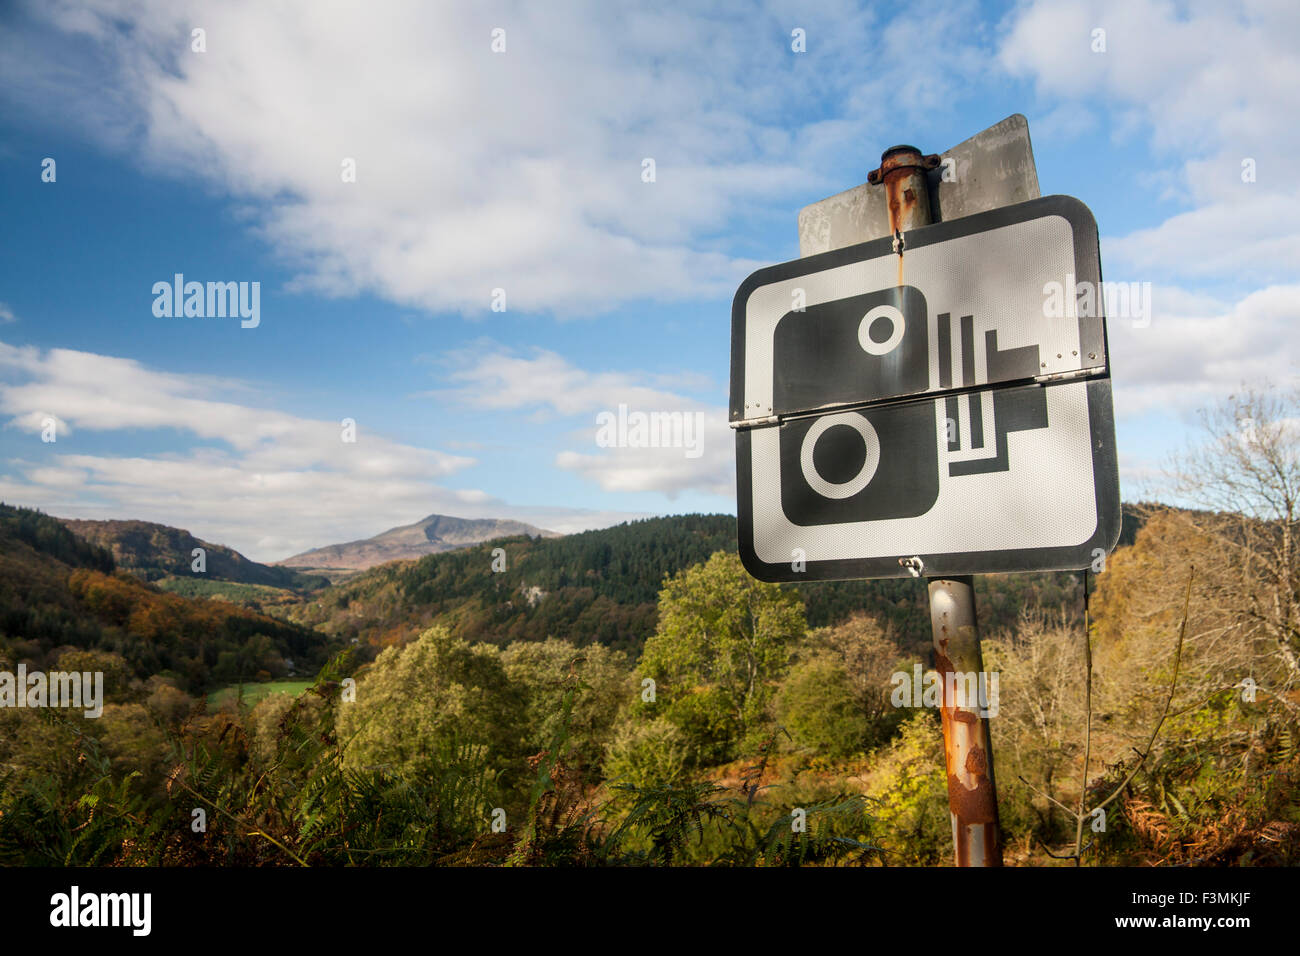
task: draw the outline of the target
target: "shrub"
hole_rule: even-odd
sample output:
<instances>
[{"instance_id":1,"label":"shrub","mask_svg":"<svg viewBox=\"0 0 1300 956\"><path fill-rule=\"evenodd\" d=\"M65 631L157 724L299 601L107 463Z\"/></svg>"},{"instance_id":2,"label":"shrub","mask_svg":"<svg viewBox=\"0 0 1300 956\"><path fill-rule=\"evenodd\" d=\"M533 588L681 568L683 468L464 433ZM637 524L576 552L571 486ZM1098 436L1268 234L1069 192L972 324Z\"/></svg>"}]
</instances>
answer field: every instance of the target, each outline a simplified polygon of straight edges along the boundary
<instances>
[{"instance_id":1,"label":"shrub","mask_svg":"<svg viewBox=\"0 0 1300 956\"><path fill-rule=\"evenodd\" d=\"M682 782L686 776L688 749L684 736L672 722L664 717L648 721L627 720L619 727L607 749L604 771L606 778L611 781L639 788L673 786Z\"/></svg>"}]
</instances>

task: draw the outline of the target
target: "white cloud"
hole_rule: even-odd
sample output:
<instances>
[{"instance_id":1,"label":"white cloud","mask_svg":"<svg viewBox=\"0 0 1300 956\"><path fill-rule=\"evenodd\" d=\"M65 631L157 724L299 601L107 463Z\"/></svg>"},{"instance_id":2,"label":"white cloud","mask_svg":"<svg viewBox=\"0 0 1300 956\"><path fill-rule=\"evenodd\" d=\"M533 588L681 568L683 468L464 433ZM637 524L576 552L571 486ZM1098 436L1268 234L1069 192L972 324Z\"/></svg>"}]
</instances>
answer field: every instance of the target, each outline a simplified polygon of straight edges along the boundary
<instances>
[{"instance_id":1,"label":"white cloud","mask_svg":"<svg viewBox=\"0 0 1300 956\"><path fill-rule=\"evenodd\" d=\"M1300 6L1284 0L1234 4L1148 0L1032 0L1011 13L998 58L1008 72L1031 78L1059 117L1106 112L1113 140L1148 139L1153 165L1132 174L1160 200L1175 200L1182 210L1154 226L1102 239L1107 282L1152 282L1153 316L1143 329L1120 317L1108 320L1117 416L1132 421L1145 417L1175 427L1189 409L1213 403L1244 383L1290 385L1300 372L1300 348L1294 331L1300 321L1300 182L1295 178L1293 157L1300 151L1300 126L1292 121L1300 81ZM1105 30L1106 52L1093 52L1093 30ZM1253 162L1254 182L1243 181L1243 160Z\"/></svg>"},{"instance_id":2,"label":"white cloud","mask_svg":"<svg viewBox=\"0 0 1300 956\"><path fill-rule=\"evenodd\" d=\"M851 185L822 178L865 144L889 145L899 133L880 129L896 98L918 109L953 110L965 77L987 70L987 60L971 44L974 4L887 22L851 0L800 3L721 0L680 10L671 5L488 3L200 3L195 0L58 1L29 7L38 34L0 38L0 97L10 88L12 107L68 116L79 132L126 151L153 170L200 177L246 203L247 221L299 271L293 287L346 296L369 291L401 304L488 317L491 290L504 287L511 310L549 310L560 317L603 311L624 301L726 297L757 265L717 242L734 219L766 214ZM920 44L944 69L905 71ZM200 23L206 31L206 53L190 52L190 30ZM794 26L806 29L808 53L790 51ZM490 30L506 30L506 53L492 53ZM357 182L341 182L343 158L356 159ZM642 159L656 160L656 182L642 183Z\"/></svg>"},{"instance_id":3,"label":"white cloud","mask_svg":"<svg viewBox=\"0 0 1300 956\"><path fill-rule=\"evenodd\" d=\"M1280 127L1282 118L1289 114L1300 71L1294 40L1300 27L1300 9L1285 0L1228 5L1208 0L1177 4L1163 0L1037 0L1021 7L1013 16L999 52L1000 63L1013 74L1032 76L1045 92L1087 104L1100 95L1139 112L1151 129L1156 147L1181 150L1191 143L1217 143L1227 139L1269 141L1297 135ZM1092 51L1094 29L1105 30L1106 52Z\"/></svg>"},{"instance_id":4,"label":"white cloud","mask_svg":"<svg viewBox=\"0 0 1300 956\"><path fill-rule=\"evenodd\" d=\"M11 306L4 302L0 302L0 324L10 324L16 322L17 318Z\"/></svg>"},{"instance_id":5,"label":"white cloud","mask_svg":"<svg viewBox=\"0 0 1300 956\"><path fill-rule=\"evenodd\" d=\"M65 517L139 518L182 527L203 538L234 547L255 560L274 560L312 547L365 537L435 512L468 517L511 517L530 522L534 515L475 489L447 489L434 481L470 466L474 459L392 441L358 422L356 443L342 442L340 423L310 419L220 399L220 393L243 387L237 383L165 373L126 359L61 349L18 348L0 342L0 412L8 429L29 434L30 450L20 453L18 440L5 439L10 457L0 478L0 500L31 506ZM149 432L173 428L182 434L181 450L162 454L100 454L80 441L91 433L111 433L129 444L126 432ZM628 516L580 509L555 509L566 527L597 527ZM56 414L73 428L60 427L57 442L46 446L39 437L43 416Z\"/></svg>"},{"instance_id":6,"label":"white cloud","mask_svg":"<svg viewBox=\"0 0 1300 956\"><path fill-rule=\"evenodd\" d=\"M734 436L727 423L727 409L641 383L638 376L618 371L591 372L577 367L555 352L535 348L528 355L497 349L480 354L461 354L448 357L456 366L448 377L454 386L444 392L448 397L480 408L540 410L587 421L575 431L591 451L564 450L556 456L556 466L581 474L605 490L623 492L654 491L672 497L689 490L730 497L734 494ZM604 448L598 446L598 416L606 413L618 420L621 406L626 406L626 417L635 413L692 416L699 422L698 432L682 431L679 447L628 447L637 440L630 429L621 433L627 444Z\"/></svg>"},{"instance_id":7,"label":"white cloud","mask_svg":"<svg viewBox=\"0 0 1300 956\"><path fill-rule=\"evenodd\" d=\"M511 309L551 309L561 316L601 310L624 299L726 295L756 263L734 260L693 240L717 227L744 201L809 182L796 166L764 154L767 130L786 131L746 115L777 77L749 86L759 56L780 56L784 41L774 32L767 49L684 41L715 24L671 10L627 11L596 3L561 5L376 3L212 4L101 1L87 8L55 4L47 15L59 28L89 40L111 69L144 132L146 162L202 175L235 196L248 198L257 230L301 269L298 286L336 295L371 290L402 304L488 315L491 289L505 288ZM207 53L189 51L190 28L199 23L207 30ZM506 53L491 52L490 30L506 29ZM344 157L356 160L357 182L340 181ZM657 162L657 182L641 181L644 156Z\"/></svg>"},{"instance_id":8,"label":"white cloud","mask_svg":"<svg viewBox=\"0 0 1300 956\"><path fill-rule=\"evenodd\" d=\"M1300 376L1300 342L1293 332L1300 324L1300 285L1282 285L1263 288L1230 305L1172 287L1155 286L1152 290L1152 318L1144 328L1122 318L1108 321L1110 354L1114 373L1116 414L1124 418L1151 412L1178 412L1212 403L1246 383L1259 384L1266 380L1286 387Z\"/></svg>"},{"instance_id":9,"label":"white cloud","mask_svg":"<svg viewBox=\"0 0 1300 956\"><path fill-rule=\"evenodd\" d=\"M1040 91L1059 104L1053 115L1095 111L1102 103L1111 113L1112 135L1120 140L1148 136L1155 163L1179 171L1172 180L1161 168L1145 172L1153 186L1162 184L1161 197L1178 199L1188 209L1155 227L1109 240L1107 249L1124 268L1147 270L1143 278L1186 277L1266 284L1291 280L1300 257L1300 185L1294 174L1294 157L1300 149L1300 126L1293 122L1296 89L1300 87L1300 55L1294 39L1300 34L1300 6L1286 0L1228 4L1209 1L1177 4L1161 0L1037 0L1020 7L1009 19L1009 30L999 49L999 61L1011 74L1032 77ZM1092 52L1092 31L1105 29L1106 52ZM1242 182L1244 159L1255 162L1255 182Z\"/></svg>"},{"instance_id":10,"label":"white cloud","mask_svg":"<svg viewBox=\"0 0 1300 956\"><path fill-rule=\"evenodd\" d=\"M362 476L441 477L473 464L473 459L398 444L366 432L364 424L359 427L357 443L342 442L339 422L313 420L209 397L221 385L231 390L236 384L155 371L133 360L65 349L52 349L42 354L32 348L18 349L0 342L0 367L19 373L28 380L7 382L0 386L0 413L11 416L9 424L28 431L38 431L40 414L53 414L73 427L95 431L176 428L199 438L222 441L240 454L243 466L260 474L290 468L324 467L336 472Z\"/></svg>"},{"instance_id":11,"label":"white cloud","mask_svg":"<svg viewBox=\"0 0 1300 956\"><path fill-rule=\"evenodd\" d=\"M1190 280L1223 278L1274 281L1295 277L1300 259L1300 193L1284 194L1241 183L1238 200L1216 202L1173 216L1156 227L1138 230L1123 237L1107 238L1103 247L1110 261L1122 262L1131 274L1181 276Z\"/></svg>"},{"instance_id":12,"label":"white cloud","mask_svg":"<svg viewBox=\"0 0 1300 956\"><path fill-rule=\"evenodd\" d=\"M505 287L511 310L552 309L560 317L601 310L630 299L725 296L754 264L729 254L745 239L732 223L847 186L818 179L841 156L898 140L901 102L920 116L954 111L966 79L983 80L988 32L973 4L887 22L845 0L807 8L715 2L688 12L587 2L562 5L273 4L95 0L30 7L51 26L44 37L0 36L0 98L58 117L152 169L208 184L244 203L245 220L299 271L296 287L347 296L366 291L411 306L486 315L491 289ZM1023 2L1007 17L997 62L1046 94L1048 127L1063 133L1105 121L1117 140L1148 136L1159 168L1140 173L1188 209L1154 227L1104 241L1108 277L1161 280L1149 329L1111 321L1119 414L1185 406L1264 375L1280 380L1294 374L1295 263L1300 257L1300 192L1290 174L1300 130L1290 119L1300 78L1295 3L1179 4L1149 0ZM259 541L296 542L278 553L397 525L432 510L505 512L481 491L450 491L428 484L471 459L383 441L362 426L363 456L340 460L336 424L259 411L221 396L234 384L172 376L125 360L61 350L42 353L0 346L0 365L42 373L5 389L0 407L20 431L55 411L80 431L176 428L218 447L162 458L63 454L6 479L0 491L48 489L79 508L92 501L171 510L180 522L213 521L233 495L246 515L236 532ZM580 369L555 352L495 352L467 358L453 380L460 399L488 409L522 409L583 420L581 438L555 460L608 490L732 493L732 439L722 407L687 397L700 383ZM705 414L704 454L696 460L654 449L597 449L595 413L619 407ZM1173 285L1172 278L1231 280L1235 300L1212 299ZM324 529L303 529L300 502L319 495ZM789 29L806 26L810 52L804 60L789 53ZM194 484L195 519L164 479ZM507 28L508 53L490 53L489 29ZM192 26L207 29L207 53L188 52ZM656 158L658 182L640 182L642 157ZM358 182L340 182L342 158L357 159ZM1241 183L1242 158L1257 160L1257 183ZM1107 53L1090 51L1093 28L1107 29ZM922 45L935 69L907 69Z\"/></svg>"}]
</instances>

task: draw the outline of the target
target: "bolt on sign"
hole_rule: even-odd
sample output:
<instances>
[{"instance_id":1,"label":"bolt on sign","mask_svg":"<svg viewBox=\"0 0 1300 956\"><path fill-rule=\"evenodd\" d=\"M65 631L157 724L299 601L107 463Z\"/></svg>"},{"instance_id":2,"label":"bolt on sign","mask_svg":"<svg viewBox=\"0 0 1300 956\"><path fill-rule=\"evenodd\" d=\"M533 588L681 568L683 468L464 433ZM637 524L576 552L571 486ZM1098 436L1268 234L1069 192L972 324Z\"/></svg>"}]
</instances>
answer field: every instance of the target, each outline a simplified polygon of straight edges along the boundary
<instances>
[{"instance_id":1,"label":"bolt on sign","mask_svg":"<svg viewBox=\"0 0 1300 956\"><path fill-rule=\"evenodd\" d=\"M959 575L993 572L1083 569L1114 548L1121 530L1116 450L1096 222L1085 204L1071 197L1050 195L758 270L741 285L733 304L729 424L736 429L739 549L749 573L765 581Z\"/></svg>"}]
</instances>

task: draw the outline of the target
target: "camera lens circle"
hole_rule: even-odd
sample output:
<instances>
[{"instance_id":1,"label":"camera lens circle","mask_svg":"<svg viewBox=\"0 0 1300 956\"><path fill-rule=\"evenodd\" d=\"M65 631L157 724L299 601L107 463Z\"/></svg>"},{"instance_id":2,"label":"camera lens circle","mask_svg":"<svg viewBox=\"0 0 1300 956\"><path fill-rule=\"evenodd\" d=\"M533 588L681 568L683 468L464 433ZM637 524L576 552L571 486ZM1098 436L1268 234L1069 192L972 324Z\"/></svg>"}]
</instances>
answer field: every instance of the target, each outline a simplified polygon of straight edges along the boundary
<instances>
[{"instance_id":1,"label":"camera lens circle","mask_svg":"<svg viewBox=\"0 0 1300 956\"><path fill-rule=\"evenodd\" d=\"M905 330L905 320L902 312L893 305L883 304L870 309L860 323L858 333L859 342L864 351L871 355L882 356L887 354L897 347L902 340ZM879 342L871 337L871 328L878 319L887 319L891 324L891 334L884 340Z\"/></svg>"},{"instance_id":2,"label":"camera lens circle","mask_svg":"<svg viewBox=\"0 0 1300 956\"><path fill-rule=\"evenodd\" d=\"M880 443L877 433L868 419L859 413L852 412L826 416L817 420L809 429L802 442L800 460L802 473L810 488L823 497L834 499L844 499L857 494L869 484L878 468L880 457ZM838 425L847 425L859 433L865 447L865 458L862 467L856 476L844 482L831 482L822 477L815 466L814 453L818 439L829 429Z\"/></svg>"}]
</instances>

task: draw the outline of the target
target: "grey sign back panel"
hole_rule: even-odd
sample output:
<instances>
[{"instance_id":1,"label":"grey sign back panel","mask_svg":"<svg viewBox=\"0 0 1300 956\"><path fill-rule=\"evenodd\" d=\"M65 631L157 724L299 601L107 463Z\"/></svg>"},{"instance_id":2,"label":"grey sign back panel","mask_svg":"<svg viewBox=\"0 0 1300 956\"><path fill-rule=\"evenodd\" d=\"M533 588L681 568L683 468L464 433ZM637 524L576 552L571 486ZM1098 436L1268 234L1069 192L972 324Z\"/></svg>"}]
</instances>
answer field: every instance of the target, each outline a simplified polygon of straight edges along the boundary
<instances>
[{"instance_id":1,"label":"grey sign back panel","mask_svg":"<svg viewBox=\"0 0 1300 956\"><path fill-rule=\"evenodd\" d=\"M940 155L944 159L951 159L952 181L943 180L943 166L928 173L928 181L933 219L947 221L1038 198L1040 194L1026 118L1016 113ZM801 257L815 255L891 234L884 187L863 184L802 208L798 218Z\"/></svg>"}]
</instances>

